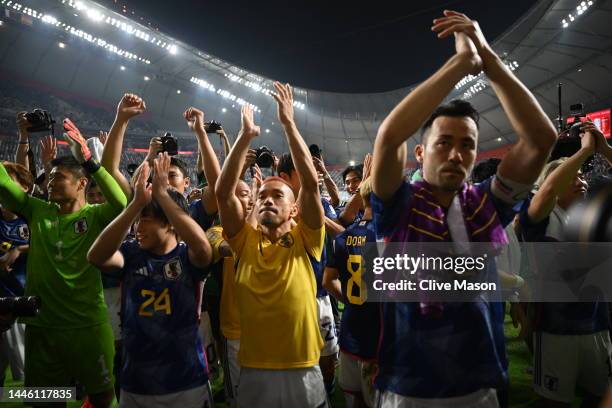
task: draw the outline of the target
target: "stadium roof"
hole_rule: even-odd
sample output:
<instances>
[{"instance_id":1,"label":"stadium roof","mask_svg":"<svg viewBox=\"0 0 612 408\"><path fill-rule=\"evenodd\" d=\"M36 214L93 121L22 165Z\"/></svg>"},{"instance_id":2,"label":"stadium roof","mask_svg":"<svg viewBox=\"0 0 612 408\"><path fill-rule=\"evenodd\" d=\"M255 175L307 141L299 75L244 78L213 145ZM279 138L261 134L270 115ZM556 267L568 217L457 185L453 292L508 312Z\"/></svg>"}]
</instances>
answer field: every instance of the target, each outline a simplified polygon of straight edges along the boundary
<instances>
[{"instance_id":1,"label":"stadium roof","mask_svg":"<svg viewBox=\"0 0 612 408\"><path fill-rule=\"evenodd\" d=\"M4 10L4 23L0 28L0 68L4 72L35 80L58 89L78 94L113 107L124 92L135 92L145 98L151 116L160 127L186 137L190 137L180 115L190 105L204 108L207 118L221 122L230 135L235 135L239 127L239 110L241 102L253 103L257 108L256 120L262 128L259 144L267 144L276 151L286 151L287 147L277 120L274 100L266 94L271 87L271 80L238 67L92 2L65 0L1 0L0 5ZM612 0L577 1L573 0L541 0L494 42L494 47L535 95L551 118L557 117L557 82L564 83L564 113L571 103L583 102L588 110L609 107L612 94L612 27L609 23L612 16ZM399 100L410 91L408 87L389 92L364 94L345 94L303 89L295 89L297 124L308 142L322 146L328 163L345 164L352 160L359 161L371 148L380 122ZM484 78L478 77L456 89L450 97L467 97L482 113L480 149L491 150L516 140L497 99Z\"/></svg>"}]
</instances>

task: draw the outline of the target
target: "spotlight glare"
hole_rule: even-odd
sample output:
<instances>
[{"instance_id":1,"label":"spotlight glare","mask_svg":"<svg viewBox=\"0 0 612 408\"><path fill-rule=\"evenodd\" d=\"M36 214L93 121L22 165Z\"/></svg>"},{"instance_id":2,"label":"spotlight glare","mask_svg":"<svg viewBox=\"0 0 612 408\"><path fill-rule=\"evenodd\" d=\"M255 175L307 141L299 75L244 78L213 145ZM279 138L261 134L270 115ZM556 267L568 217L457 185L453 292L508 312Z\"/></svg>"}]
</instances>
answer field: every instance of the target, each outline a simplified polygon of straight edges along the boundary
<instances>
[{"instance_id":1,"label":"spotlight glare","mask_svg":"<svg viewBox=\"0 0 612 408\"><path fill-rule=\"evenodd\" d=\"M66 46L63 42L59 42L58 44L59 48L63 48L62 49L66 47Z\"/></svg>"},{"instance_id":2,"label":"spotlight glare","mask_svg":"<svg viewBox=\"0 0 612 408\"><path fill-rule=\"evenodd\" d=\"M125 71L126 67L125 69L125 66L120 66L120 70L123 71Z\"/></svg>"},{"instance_id":3,"label":"spotlight glare","mask_svg":"<svg viewBox=\"0 0 612 408\"><path fill-rule=\"evenodd\" d=\"M177 94L181 94L181 90L177 90L176 92Z\"/></svg>"},{"instance_id":4,"label":"spotlight glare","mask_svg":"<svg viewBox=\"0 0 612 408\"><path fill-rule=\"evenodd\" d=\"M144 80L147 81L151 80L150 79L148 76L144 76Z\"/></svg>"}]
</instances>

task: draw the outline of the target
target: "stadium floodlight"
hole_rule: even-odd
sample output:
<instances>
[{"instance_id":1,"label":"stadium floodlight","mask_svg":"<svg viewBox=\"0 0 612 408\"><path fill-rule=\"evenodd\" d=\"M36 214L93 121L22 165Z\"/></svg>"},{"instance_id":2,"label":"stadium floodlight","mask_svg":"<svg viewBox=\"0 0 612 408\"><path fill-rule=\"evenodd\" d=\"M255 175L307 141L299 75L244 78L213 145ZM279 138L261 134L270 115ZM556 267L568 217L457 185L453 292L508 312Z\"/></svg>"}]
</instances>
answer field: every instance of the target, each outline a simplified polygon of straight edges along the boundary
<instances>
[{"instance_id":1,"label":"stadium floodlight","mask_svg":"<svg viewBox=\"0 0 612 408\"><path fill-rule=\"evenodd\" d=\"M120 70L123 71L125 71L126 67L125 69L125 66L120 66Z\"/></svg>"},{"instance_id":2,"label":"stadium floodlight","mask_svg":"<svg viewBox=\"0 0 612 408\"><path fill-rule=\"evenodd\" d=\"M173 45L169 45L167 49L171 53L169 54L176 55L178 51L178 47L176 45L172 44Z\"/></svg>"},{"instance_id":3,"label":"stadium floodlight","mask_svg":"<svg viewBox=\"0 0 612 408\"><path fill-rule=\"evenodd\" d=\"M0 26L3 26L4 22L3 20L0 20Z\"/></svg>"},{"instance_id":4,"label":"stadium floodlight","mask_svg":"<svg viewBox=\"0 0 612 408\"><path fill-rule=\"evenodd\" d=\"M222 112L224 113L228 110L226 108L222 108Z\"/></svg>"},{"instance_id":5,"label":"stadium floodlight","mask_svg":"<svg viewBox=\"0 0 612 408\"><path fill-rule=\"evenodd\" d=\"M53 24L57 25L58 21L54 16L50 15L45 15L42 17L42 21L48 24Z\"/></svg>"},{"instance_id":6,"label":"stadium floodlight","mask_svg":"<svg viewBox=\"0 0 612 408\"><path fill-rule=\"evenodd\" d=\"M144 80L147 81L151 80L150 79L148 76L144 76Z\"/></svg>"},{"instance_id":7,"label":"stadium floodlight","mask_svg":"<svg viewBox=\"0 0 612 408\"><path fill-rule=\"evenodd\" d=\"M88 18L96 22L101 22L105 17L106 16L99 11L95 9L92 8L88 8L86 12Z\"/></svg>"},{"instance_id":8,"label":"stadium floodlight","mask_svg":"<svg viewBox=\"0 0 612 408\"><path fill-rule=\"evenodd\" d=\"M561 21L562 28L567 28L573 22L574 22L577 17L583 14L594 4L593 0L588 1L582 1L576 6L576 10L574 14L570 13L568 14L567 18L563 18Z\"/></svg>"},{"instance_id":9,"label":"stadium floodlight","mask_svg":"<svg viewBox=\"0 0 612 408\"><path fill-rule=\"evenodd\" d=\"M176 91L177 94L181 94L181 90L180 89Z\"/></svg>"},{"instance_id":10,"label":"stadium floodlight","mask_svg":"<svg viewBox=\"0 0 612 408\"><path fill-rule=\"evenodd\" d=\"M498 142L501 142L502 140L501 136L500 138L499 136L497 139Z\"/></svg>"},{"instance_id":11,"label":"stadium floodlight","mask_svg":"<svg viewBox=\"0 0 612 408\"><path fill-rule=\"evenodd\" d=\"M350 166L355 166L355 161L354 160L350 160L349 163Z\"/></svg>"},{"instance_id":12,"label":"stadium floodlight","mask_svg":"<svg viewBox=\"0 0 612 408\"><path fill-rule=\"evenodd\" d=\"M270 133L270 129L265 129L265 133Z\"/></svg>"},{"instance_id":13,"label":"stadium floodlight","mask_svg":"<svg viewBox=\"0 0 612 408\"><path fill-rule=\"evenodd\" d=\"M63 48L62 49L66 47L66 46L63 42L59 42L58 44L59 48Z\"/></svg>"}]
</instances>

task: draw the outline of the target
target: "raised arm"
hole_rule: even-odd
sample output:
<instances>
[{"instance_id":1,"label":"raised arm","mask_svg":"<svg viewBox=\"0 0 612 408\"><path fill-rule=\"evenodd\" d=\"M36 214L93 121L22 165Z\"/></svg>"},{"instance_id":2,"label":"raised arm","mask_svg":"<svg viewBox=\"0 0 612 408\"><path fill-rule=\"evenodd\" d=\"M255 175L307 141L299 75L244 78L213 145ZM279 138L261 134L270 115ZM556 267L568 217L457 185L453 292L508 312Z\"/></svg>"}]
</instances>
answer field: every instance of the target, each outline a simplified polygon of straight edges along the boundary
<instances>
[{"instance_id":1,"label":"raised arm","mask_svg":"<svg viewBox=\"0 0 612 408\"><path fill-rule=\"evenodd\" d=\"M84 138L77 127L67 117L63 122L64 132L64 139L69 143L72 154L75 158L94 179L98 185L107 202L100 207L107 218L113 218L123 210L127 204L127 199L119 185L111 175L98 163L93 158Z\"/></svg>"},{"instance_id":2,"label":"raised arm","mask_svg":"<svg viewBox=\"0 0 612 408\"><path fill-rule=\"evenodd\" d=\"M224 157L225 159L228 155L231 148L228 137L223 128L219 129L217 133L218 133L223 143L224 151Z\"/></svg>"},{"instance_id":3,"label":"raised arm","mask_svg":"<svg viewBox=\"0 0 612 408\"><path fill-rule=\"evenodd\" d=\"M323 174L323 181L325 185L326 189L330 196L330 202L333 207L337 207L340 203L339 194L339 190L336 184L333 179L330 175L325 166L323 159L318 157L313 157L313 161L315 168L318 172Z\"/></svg>"},{"instance_id":4,"label":"raised arm","mask_svg":"<svg viewBox=\"0 0 612 408\"><path fill-rule=\"evenodd\" d=\"M539 222L548 216L553 210L559 196L570 187L572 182L583 164L595 151L596 147L596 143L594 135L590 133L585 133L581 139L581 148L553 171L548 176L541 185L531 201L528 210L528 214L531 221L535 223Z\"/></svg>"},{"instance_id":5,"label":"raised arm","mask_svg":"<svg viewBox=\"0 0 612 408\"><path fill-rule=\"evenodd\" d=\"M313 163L311 154L296 126L294 119L293 97L292 90L289 84L282 85L275 81L274 86L277 92L271 93L278 103L278 114L279 120L283 127L287 140L296 171L301 183L301 189L299 195L299 202L300 214L304 222L309 228L314 229L320 228L324 223L324 217L323 208L320 199L320 195L318 183L318 177Z\"/></svg>"},{"instance_id":6,"label":"raised arm","mask_svg":"<svg viewBox=\"0 0 612 408\"><path fill-rule=\"evenodd\" d=\"M27 220L31 220L31 212L28 201L33 199L24 192L17 183L15 183L6 170L1 160L0 163L0 204L5 208L13 212L18 213L26 218Z\"/></svg>"},{"instance_id":7,"label":"raised arm","mask_svg":"<svg viewBox=\"0 0 612 408\"><path fill-rule=\"evenodd\" d=\"M140 97L134 94L125 94L120 101L117 107L115 119L105 143L101 161L101 165L107 169L107 170L120 186L126 196L129 200L132 195L130 184L119 169L124 137L130 119L142 113L146 110L146 104Z\"/></svg>"},{"instance_id":8,"label":"raised arm","mask_svg":"<svg viewBox=\"0 0 612 408\"><path fill-rule=\"evenodd\" d=\"M168 175L170 164L170 157L167 152L163 152L154 162L155 168L153 179L153 197L162 208L166 216L178 235L188 245L188 254L190 262L197 267L204 268L210 264L212 257L212 250L205 233L195 220L193 220L187 212L182 210L169 195L168 190L170 187L168 180Z\"/></svg>"},{"instance_id":9,"label":"raised arm","mask_svg":"<svg viewBox=\"0 0 612 408\"><path fill-rule=\"evenodd\" d=\"M239 233L245 224L245 215L243 212L242 206L235 192L245 160L246 155L252 139L258 136L260 132L260 128L254 124L252 107L248 105L243 105L241 112L241 120L242 126L236 141L224 163L220 176L215 187L217 202L222 225L225 233L228 238L232 238Z\"/></svg>"},{"instance_id":10,"label":"raised arm","mask_svg":"<svg viewBox=\"0 0 612 408\"><path fill-rule=\"evenodd\" d=\"M119 250L121 243L125 240L130 228L142 210L151 200L151 188L146 186L147 181L150 172L148 163L145 163L134 184L135 191L133 200L130 203L102 232L98 237L90 249L87 255L87 260L103 272L110 272L124 267L124 258Z\"/></svg>"},{"instance_id":11,"label":"raised arm","mask_svg":"<svg viewBox=\"0 0 612 408\"><path fill-rule=\"evenodd\" d=\"M19 140L16 155L15 162L22 165L31 171L34 170L29 168L29 163L27 155L29 148L29 134L27 129L30 125L26 118L26 112L22 111L17 114L17 124Z\"/></svg>"},{"instance_id":12,"label":"raised arm","mask_svg":"<svg viewBox=\"0 0 612 408\"><path fill-rule=\"evenodd\" d=\"M215 185L221 171L219 163L216 155L205 130L204 121L204 112L191 106L184 113L184 117L187 121L190 129L197 134L198 147L203 165L204 174L208 184L208 188L204 189L202 198L203 202L203 208L209 216L217 212L217 201L215 195Z\"/></svg>"},{"instance_id":13,"label":"raised arm","mask_svg":"<svg viewBox=\"0 0 612 408\"><path fill-rule=\"evenodd\" d=\"M472 42L464 34L456 35L456 53L435 73L416 88L397 105L385 119L380 126L374 145L373 166L373 192L384 201L390 200L403 181L404 177L403 173L407 152L406 140L417 132L424 122L446 97L460 79L469 74L476 74L480 72L482 63Z\"/></svg>"},{"instance_id":14,"label":"raised arm","mask_svg":"<svg viewBox=\"0 0 612 408\"><path fill-rule=\"evenodd\" d=\"M432 29L437 32L440 39L455 33L465 33L474 44L483 62L483 69L488 78L518 137L518 141L505 155L498 169L498 173L503 179L525 184L532 184L539 175L557 138L556 130L533 95L507 67L489 45L477 22L460 13L446 10L443 17L435 20Z\"/></svg>"}]
</instances>

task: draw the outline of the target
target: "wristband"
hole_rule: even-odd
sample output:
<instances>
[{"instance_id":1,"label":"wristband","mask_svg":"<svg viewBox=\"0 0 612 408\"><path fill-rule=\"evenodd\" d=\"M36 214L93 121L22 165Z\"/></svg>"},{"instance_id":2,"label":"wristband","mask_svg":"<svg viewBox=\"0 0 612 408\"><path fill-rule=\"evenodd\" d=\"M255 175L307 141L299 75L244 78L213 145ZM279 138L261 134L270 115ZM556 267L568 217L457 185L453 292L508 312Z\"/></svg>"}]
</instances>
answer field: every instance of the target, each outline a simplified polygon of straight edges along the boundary
<instances>
[{"instance_id":1,"label":"wristband","mask_svg":"<svg viewBox=\"0 0 612 408\"><path fill-rule=\"evenodd\" d=\"M100 167L100 164L92 158L81 164L81 165L88 174L92 174L96 172Z\"/></svg>"},{"instance_id":2,"label":"wristband","mask_svg":"<svg viewBox=\"0 0 612 408\"><path fill-rule=\"evenodd\" d=\"M19 144L22 145L28 145L29 143L29 141L19 141Z\"/></svg>"}]
</instances>

